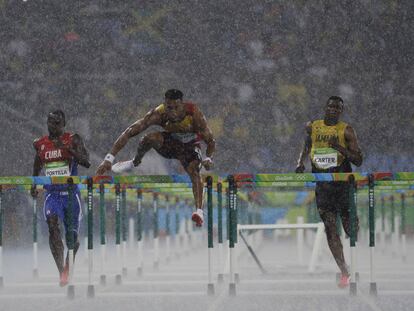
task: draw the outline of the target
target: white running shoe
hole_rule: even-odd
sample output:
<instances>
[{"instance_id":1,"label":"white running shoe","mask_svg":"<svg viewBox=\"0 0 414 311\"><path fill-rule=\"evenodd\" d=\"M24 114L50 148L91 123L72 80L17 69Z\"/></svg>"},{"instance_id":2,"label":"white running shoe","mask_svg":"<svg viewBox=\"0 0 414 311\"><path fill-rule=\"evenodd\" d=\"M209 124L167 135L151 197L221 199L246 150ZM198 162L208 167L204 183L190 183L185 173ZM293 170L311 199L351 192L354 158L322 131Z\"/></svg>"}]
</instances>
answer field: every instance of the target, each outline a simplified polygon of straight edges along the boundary
<instances>
[{"instance_id":1,"label":"white running shoe","mask_svg":"<svg viewBox=\"0 0 414 311\"><path fill-rule=\"evenodd\" d=\"M130 160L126 161L121 161L116 163L112 165L112 172L119 174L120 173L130 172L134 167L133 160Z\"/></svg>"},{"instance_id":2,"label":"white running shoe","mask_svg":"<svg viewBox=\"0 0 414 311\"><path fill-rule=\"evenodd\" d=\"M197 227L201 227L203 224L203 210L201 209L197 209L196 212L193 212L191 220L195 223Z\"/></svg>"}]
</instances>

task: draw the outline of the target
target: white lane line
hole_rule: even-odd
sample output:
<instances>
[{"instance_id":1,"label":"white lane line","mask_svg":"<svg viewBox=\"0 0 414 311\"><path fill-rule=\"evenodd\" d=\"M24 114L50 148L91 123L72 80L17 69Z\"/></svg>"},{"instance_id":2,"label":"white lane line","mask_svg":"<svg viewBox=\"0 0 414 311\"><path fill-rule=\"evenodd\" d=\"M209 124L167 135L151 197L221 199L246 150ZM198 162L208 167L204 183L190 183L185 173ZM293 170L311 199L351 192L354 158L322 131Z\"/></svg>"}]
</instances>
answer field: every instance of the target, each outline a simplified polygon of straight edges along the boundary
<instances>
[{"instance_id":1,"label":"white lane line","mask_svg":"<svg viewBox=\"0 0 414 311\"><path fill-rule=\"evenodd\" d=\"M41 293L31 294L25 293L23 294L0 294L0 300L7 299L35 299L54 298L66 298L66 294L58 293Z\"/></svg>"},{"instance_id":2,"label":"white lane line","mask_svg":"<svg viewBox=\"0 0 414 311\"><path fill-rule=\"evenodd\" d=\"M29 287L59 287L59 283L58 282L54 282L32 283L24 282L26 283L6 283L4 286L4 288L10 288ZM85 286L89 284L88 282L75 282L74 286L75 285Z\"/></svg>"},{"instance_id":3,"label":"white lane line","mask_svg":"<svg viewBox=\"0 0 414 311\"><path fill-rule=\"evenodd\" d=\"M193 292L116 292L100 293L96 293L96 297L102 297L100 298L111 297L109 298L118 297L126 297L124 298L133 297L146 297L171 296L175 297L180 296L206 296L206 291L195 291ZM55 294L51 293L42 293L30 294L24 293L26 294L0 294L0 301L4 299L37 299L60 298L67 298L66 294L58 293Z\"/></svg>"},{"instance_id":4,"label":"white lane line","mask_svg":"<svg viewBox=\"0 0 414 311\"><path fill-rule=\"evenodd\" d=\"M151 297L156 296L175 296L173 297L180 296L206 296L206 292L204 291L195 291L193 292L114 292L100 293L96 293L97 298L98 297L143 297L147 296Z\"/></svg>"},{"instance_id":5,"label":"white lane line","mask_svg":"<svg viewBox=\"0 0 414 311\"><path fill-rule=\"evenodd\" d=\"M412 295L414 298L414 290L378 290L378 296L389 295L389 296L398 295Z\"/></svg>"},{"instance_id":6,"label":"white lane line","mask_svg":"<svg viewBox=\"0 0 414 311\"><path fill-rule=\"evenodd\" d=\"M144 280L140 281L126 281L121 284L124 285L164 285L173 284L177 285L184 284L197 284L206 285L207 287L207 282L204 280L155 280Z\"/></svg>"},{"instance_id":7,"label":"white lane line","mask_svg":"<svg viewBox=\"0 0 414 311\"><path fill-rule=\"evenodd\" d=\"M258 296L315 296L349 296L349 292L345 290L346 291L336 290L324 290L317 289L313 290L270 290L250 291L243 290L237 291L237 295L249 296L253 295Z\"/></svg>"},{"instance_id":8,"label":"white lane line","mask_svg":"<svg viewBox=\"0 0 414 311\"><path fill-rule=\"evenodd\" d=\"M145 271L143 271L143 277L152 277L156 276L163 277L174 276L172 277L181 276L186 276L193 277L198 276L203 277L207 277L208 273L184 272L162 272L162 271L154 273L153 272L149 273ZM52 279L58 279L58 275L44 274L39 276L40 279L44 278L47 279L51 278ZM79 274L75 272L74 277L75 278L86 278L90 276L87 274ZM118 274L119 274L119 272L113 271L111 272L106 272L105 275L110 276L114 276Z\"/></svg>"}]
</instances>

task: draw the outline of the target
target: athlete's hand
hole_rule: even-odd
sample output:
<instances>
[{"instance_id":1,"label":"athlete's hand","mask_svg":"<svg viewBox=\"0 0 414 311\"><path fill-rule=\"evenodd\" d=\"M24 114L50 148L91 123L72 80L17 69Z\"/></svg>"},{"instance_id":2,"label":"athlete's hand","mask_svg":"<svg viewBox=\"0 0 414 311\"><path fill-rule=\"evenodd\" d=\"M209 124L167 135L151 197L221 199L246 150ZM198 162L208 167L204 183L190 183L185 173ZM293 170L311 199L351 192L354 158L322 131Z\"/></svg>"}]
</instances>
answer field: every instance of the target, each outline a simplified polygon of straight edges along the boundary
<instances>
[{"instance_id":1,"label":"athlete's hand","mask_svg":"<svg viewBox=\"0 0 414 311\"><path fill-rule=\"evenodd\" d=\"M210 170L213 166L213 162L211 158L208 157L206 158L202 161L202 167L203 165L206 170Z\"/></svg>"},{"instance_id":2,"label":"athlete's hand","mask_svg":"<svg viewBox=\"0 0 414 311\"><path fill-rule=\"evenodd\" d=\"M328 142L329 146L330 147L336 150L340 147L339 142L337 137L331 137Z\"/></svg>"},{"instance_id":3,"label":"athlete's hand","mask_svg":"<svg viewBox=\"0 0 414 311\"><path fill-rule=\"evenodd\" d=\"M31 195L35 200L38 196L38 190L36 189L36 185L32 185L31 188L30 193Z\"/></svg>"},{"instance_id":4,"label":"athlete's hand","mask_svg":"<svg viewBox=\"0 0 414 311\"><path fill-rule=\"evenodd\" d=\"M111 170L112 166L111 162L107 161L108 160L103 160L99 166L98 167L96 171L96 175L104 175L105 173L106 172Z\"/></svg>"},{"instance_id":5,"label":"athlete's hand","mask_svg":"<svg viewBox=\"0 0 414 311\"><path fill-rule=\"evenodd\" d=\"M305 168L304 164L301 164L297 166L295 170L295 173L304 173L305 169Z\"/></svg>"}]
</instances>

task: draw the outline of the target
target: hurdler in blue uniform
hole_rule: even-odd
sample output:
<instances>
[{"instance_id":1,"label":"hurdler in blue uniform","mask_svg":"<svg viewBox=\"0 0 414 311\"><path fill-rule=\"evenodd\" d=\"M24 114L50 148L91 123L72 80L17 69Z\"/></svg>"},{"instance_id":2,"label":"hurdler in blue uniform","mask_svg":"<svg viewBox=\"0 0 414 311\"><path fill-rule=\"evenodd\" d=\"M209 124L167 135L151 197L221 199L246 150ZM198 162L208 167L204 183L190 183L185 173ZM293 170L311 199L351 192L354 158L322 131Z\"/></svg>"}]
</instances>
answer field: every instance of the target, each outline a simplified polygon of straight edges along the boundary
<instances>
[{"instance_id":1,"label":"hurdler in blue uniform","mask_svg":"<svg viewBox=\"0 0 414 311\"><path fill-rule=\"evenodd\" d=\"M38 176L43 169L46 176L76 176L78 164L88 168L90 166L88 153L79 135L64 132L65 120L65 116L62 111L59 110L49 113L47 121L49 135L36 139L33 144L36 151L33 170L33 176ZM59 226L59 220L64 224L67 243L69 234L70 217L73 219L74 243L74 252L75 256L79 247L78 232L81 216L81 205L79 189L75 186L72 197L72 201L69 205L69 192L68 185L44 185L45 193L44 214L49 230L49 245L60 275L60 285L63 286L68 283L68 256L66 256L66 262L64 265L64 246L62 242ZM32 187L32 196L36 197L37 193L36 189ZM72 214L71 216L68 208L71 204L72 208Z\"/></svg>"}]
</instances>

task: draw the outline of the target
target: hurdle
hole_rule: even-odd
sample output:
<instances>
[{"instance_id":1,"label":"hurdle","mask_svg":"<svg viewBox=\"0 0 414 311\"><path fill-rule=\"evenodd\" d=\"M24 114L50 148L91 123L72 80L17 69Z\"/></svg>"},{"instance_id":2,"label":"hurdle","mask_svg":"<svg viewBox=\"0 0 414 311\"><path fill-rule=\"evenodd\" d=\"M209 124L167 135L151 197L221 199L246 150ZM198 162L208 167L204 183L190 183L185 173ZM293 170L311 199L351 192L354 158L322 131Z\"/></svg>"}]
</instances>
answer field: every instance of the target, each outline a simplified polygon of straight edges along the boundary
<instances>
[{"instance_id":1,"label":"hurdle","mask_svg":"<svg viewBox=\"0 0 414 311\"><path fill-rule=\"evenodd\" d=\"M0 280L3 285L2 255L3 239L3 209L2 200L4 189L3 184L9 185L17 181L17 185L31 185L35 180L38 185L56 183L72 185L68 194L74 195L74 184L86 185L88 193L87 199L88 249L88 288L87 297L92 298L95 294L95 285L93 281L94 266L93 261L93 214L94 205L93 201L94 187L99 187L99 210L101 246L101 254L100 277L106 281L107 273L105 266L106 231L105 224L105 190L111 190L115 187L116 248L120 250L116 270L122 281L124 277L123 269L128 267L125 264L126 251L122 256L122 243L126 244L126 225L127 197L130 203L133 199L136 206L136 246L140 248L139 243L142 239L142 218L142 205L144 188L142 180L150 184L146 186L155 190L145 193L152 196L154 201L147 200L148 209L157 212L163 208L162 197L159 186L155 186L155 180L160 181L151 177L139 176L133 176L129 179L127 175L120 177L108 177L104 178L78 177L52 179L40 177L27 179L22 178L8 180L0 177ZM260 224L238 224L242 217L236 217L241 200L237 197L238 191L239 176L233 175L228 177L228 193L226 197L226 204L229 215L227 219L228 224L227 233L228 231L230 264L229 293L236 295L237 273L237 256L235 248L237 248L238 234L246 230L260 230L264 228L254 227ZM369 227L370 239L369 243L370 251L370 290L373 296L377 294L377 284L375 276L375 207L375 189L381 190L384 185L382 179L374 173L372 176L355 174L355 188L361 188L369 184ZM332 178L343 181L352 176L348 174L341 174L337 176L332 174L323 175L313 174L309 176L291 175L285 175L258 174L253 176L252 182L257 183L259 187L266 187L270 188L306 186L310 183L321 180L328 181ZM221 197L222 189L221 183L217 183L217 203L213 198L213 185L207 185L207 210L211 206L217 206L218 216L218 259L219 265L217 280L220 283L220 272L224 276L224 263L220 259L220 241L223 242L223 230L222 226L223 216ZM213 215L211 210L208 214L207 222L208 236L207 246L209 255L208 264L207 295L210 288L214 288L215 283L212 276L213 271L213 244L210 240L213 236ZM171 198L166 196L165 204L166 218L165 228L167 233L165 243L169 237L169 224L171 220L169 212L180 207L178 205L179 199L176 195L176 205L170 206ZM300 226L309 225L315 226L318 224L302 224L300 218L297 224L271 225L272 226L282 226L274 229L316 230L315 241L318 234L318 228L304 228ZM73 262L73 244L71 247L70 264L71 268L67 295L70 299L74 297ZM405 216L406 194L401 195L401 215L400 232L405 234ZM188 212L188 207L183 206L181 211L176 210L175 217L179 227L185 229L185 222L180 221L180 212L184 214ZM142 275L143 262L139 258L144 252L138 251L138 259L134 256L137 272L140 267ZM154 236L159 237L158 218L154 212L153 220L157 222L153 228ZM33 222L33 242L37 241L37 224ZM350 202L354 202L356 211L356 196L355 191L350 194ZM35 257L37 252L33 246L33 271L37 266ZM357 266L353 260L351 266L352 277L356 282L356 270L352 270L352 266ZM299 245L303 244L302 233L297 235ZM186 231L187 237L192 233L189 226ZM356 286L352 285L353 295L357 293ZM406 180L411 182L411 175L406 175ZM154 263L156 258L155 251L156 244L154 240ZM33 211L33 221L35 218L35 209L32 205ZM172 194L175 190L169 190L165 193ZM396 182L393 189L397 189L399 185ZM323 237L323 230L320 230L319 236ZM319 252L314 250L316 241L311 254ZM167 246L164 253L169 254ZM132 192L134 196L126 196ZM405 243L401 239L401 247ZM202 231L195 231L196 235ZM392 178L397 175L388 175ZM393 204L399 203L397 199ZM107 184L109 189L104 189ZM254 218L249 214L249 219ZM175 232L180 234L180 229ZM362 199L358 204L362 205ZM161 234L161 246L163 240ZM32 201L33 206L37 204ZM160 213L162 219L162 209ZM187 248L182 247L183 251ZM70 241L68 245L74 242ZM352 241L356 244L356 240Z\"/></svg>"},{"instance_id":2,"label":"hurdle","mask_svg":"<svg viewBox=\"0 0 414 311\"><path fill-rule=\"evenodd\" d=\"M369 200L368 213L369 227L370 267L370 293L373 297L377 295L377 284L375 278L374 252L375 248L375 214L374 187L381 189L381 182L394 178L398 180L412 180L414 176L409 173L375 173L371 174L363 173L348 173L322 174L265 174L234 176L236 180L235 185L248 182L253 183L258 187L287 187L308 186L312 183L319 181L347 181L350 185L350 189L349 194L351 226L350 231L350 254L351 282L349 292L350 296L357 296L357 282L359 274L357 271L356 254L356 245L357 240L356 231L357 187L364 187L368 185L369 191ZM238 233L244 230L279 229L300 229L311 228L316 229L318 238L315 239L314 246L312 252L312 257L316 259L318 251L318 245L323 235L323 223L315 224L303 224L297 224L255 225L246 225L236 224ZM234 262L230 259L230 268L229 295L235 295L235 282L232 276L234 272ZM230 219L228 223L229 226L234 225L235 217L231 214L232 208L232 203L229 204ZM308 266L308 271L314 271L313 264ZM231 238L231 233L233 229L228 229ZM229 252L232 253L231 247Z\"/></svg>"}]
</instances>

